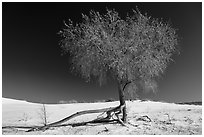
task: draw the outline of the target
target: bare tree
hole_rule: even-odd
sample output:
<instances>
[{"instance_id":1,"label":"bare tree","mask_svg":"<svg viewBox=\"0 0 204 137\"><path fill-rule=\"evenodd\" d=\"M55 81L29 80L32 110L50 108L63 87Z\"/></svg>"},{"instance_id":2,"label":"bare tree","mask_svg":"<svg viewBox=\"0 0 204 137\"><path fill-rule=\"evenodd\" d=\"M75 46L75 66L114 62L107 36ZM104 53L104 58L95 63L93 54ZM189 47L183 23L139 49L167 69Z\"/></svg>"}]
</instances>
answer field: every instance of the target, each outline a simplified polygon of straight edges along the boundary
<instances>
[{"instance_id":1,"label":"bare tree","mask_svg":"<svg viewBox=\"0 0 204 137\"><path fill-rule=\"evenodd\" d=\"M45 104L42 104L42 107L40 109L39 113L38 113L40 117L41 121L44 127L45 126L48 124L48 115Z\"/></svg>"},{"instance_id":2,"label":"bare tree","mask_svg":"<svg viewBox=\"0 0 204 137\"><path fill-rule=\"evenodd\" d=\"M54 123L50 124L50 126L57 125L77 116L89 113L96 113L106 111L107 115L106 120L111 118L114 113L117 117L119 122L124 125L127 121L127 116L125 98L125 89L130 84L138 86L138 80L140 84L149 89L154 89L156 86L156 77L161 76L168 64L172 60L172 56L177 50L176 46L178 39L175 29L173 29L169 23L165 23L161 20L152 18L146 15L144 15L137 9L133 10L132 14L127 15L125 19L122 19L116 11L107 9L107 14L102 14L94 11L90 11L89 15L82 14L83 21L80 23L74 23L70 20L65 24L65 28L59 32L62 37L63 37L61 41L61 47L64 53L69 53L72 57L72 69L88 81L95 77L101 85L105 82L108 76L112 76L118 84L118 89L120 105L117 107L95 110L90 110L78 112L68 117ZM120 119L119 114L122 114L122 119Z\"/></svg>"}]
</instances>

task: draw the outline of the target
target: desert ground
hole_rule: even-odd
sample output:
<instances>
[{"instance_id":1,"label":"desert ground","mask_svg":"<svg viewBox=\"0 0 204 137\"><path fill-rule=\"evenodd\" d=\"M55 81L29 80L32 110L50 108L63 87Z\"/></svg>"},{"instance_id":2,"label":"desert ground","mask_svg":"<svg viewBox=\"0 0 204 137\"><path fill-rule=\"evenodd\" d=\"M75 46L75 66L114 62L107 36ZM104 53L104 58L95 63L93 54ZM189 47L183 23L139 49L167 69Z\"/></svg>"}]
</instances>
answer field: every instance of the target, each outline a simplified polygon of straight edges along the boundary
<instances>
[{"instance_id":1,"label":"desert ground","mask_svg":"<svg viewBox=\"0 0 204 137\"><path fill-rule=\"evenodd\" d=\"M159 102L135 100L136 101L127 101L128 122L127 126L123 126L118 123L102 123L88 124L83 126L79 126L73 127L67 124L72 123L77 123L89 121L94 119L100 116L104 116L100 113L90 114L83 115L72 119L63 124L65 126L56 127L52 127L46 130L42 131L38 131L26 132L29 128L24 128L22 127L43 126L42 109L42 104L35 103L31 103L26 101L10 99L6 98L2 98L2 134L5 135L202 135L202 105L190 105ZM96 109L118 106L120 101L116 101L114 102L90 103L60 104L45 104L46 113L47 117L47 122L50 123L57 121L66 117L78 111ZM19 125L19 128L15 127Z\"/></svg>"}]
</instances>

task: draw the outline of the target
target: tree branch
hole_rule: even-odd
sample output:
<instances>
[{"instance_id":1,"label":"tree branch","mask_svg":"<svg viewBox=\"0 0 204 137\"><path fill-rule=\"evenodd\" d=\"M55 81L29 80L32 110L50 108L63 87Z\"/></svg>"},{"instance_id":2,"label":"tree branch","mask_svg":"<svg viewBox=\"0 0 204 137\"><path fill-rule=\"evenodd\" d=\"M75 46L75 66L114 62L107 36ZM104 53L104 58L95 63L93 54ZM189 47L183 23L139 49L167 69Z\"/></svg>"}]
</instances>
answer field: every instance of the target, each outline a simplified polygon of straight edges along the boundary
<instances>
[{"instance_id":1,"label":"tree branch","mask_svg":"<svg viewBox=\"0 0 204 137\"><path fill-rule=\"evenodd\" d=\"M54 122L50 124L43 126L35 128L37 127L34 127L27 131L28 132L39 130L45 130L51 127L53 127L58 126L58 125L63 123L69 120L74 118L75 117L86 114L95 113L105 112L107 113L107 117L100 119L98 118L90 122L93 122L91 123L96 122L100 122L107 121L105 122L109 121L110 122L111 117L112 119L112 113L115 113L117 111L121 112L119 111L125 106L121 105L118 105L120 106L114 107L106 108L94 110L88 110L77 112L67 117L56 122ZM86 121L84 124L87 123ZM89 121L88 123L90 123ZM82 124L83 126L83 123Z\"/></svg>"},{"instance_id":2,"label":"tree branch","mask_svg":"<svg viewBox=\"0 0 204 137\"><path fill-rule=\"evenodd\" d=\"M132 82L130 81L128 81L128 83L127 81L123 87L123 92L125 88L125 87Z\"/></svg>"}]
</instances>

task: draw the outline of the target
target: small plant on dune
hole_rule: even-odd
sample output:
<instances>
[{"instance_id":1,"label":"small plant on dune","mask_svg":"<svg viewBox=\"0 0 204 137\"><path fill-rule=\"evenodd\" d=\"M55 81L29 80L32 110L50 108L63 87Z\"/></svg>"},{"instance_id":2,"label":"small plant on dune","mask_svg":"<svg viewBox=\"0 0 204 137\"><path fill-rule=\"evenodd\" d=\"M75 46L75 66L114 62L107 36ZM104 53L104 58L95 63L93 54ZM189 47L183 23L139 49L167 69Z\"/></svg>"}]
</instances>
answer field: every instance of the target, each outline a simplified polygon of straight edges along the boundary
<instances>
[{"instance_id":1,"label":"small plant on dune","mask_svg":"<svg viewBox=\"0 0 204 137\"><path fill-rule=\"evenodd\" d=\"M30 119L31 119L29 115L28 114L24 112L21 119L17 121L22 121L26 124L28 123L26 122Z\"/></svg>"},{"instance_id":2,"label":"small plant on dune","mask_svg":"<svg viewBox=\"0 0 204 137\"><path fill-rule=\"evenodd\" d=\"M66 100L68 101L64 100L60 100L59 103L60 104L69 104L80 103L76 100L72 99L73 100Z\"/></svg>"},{"instance_id":3,"label":"small plant on dune","mask_svg":"<svg viewBox=\"0 0 204 137\"><path fill-rule=\"evenodd\" d=\"M69 100L68 103L69 104L79 103L77 102L79 101L72 99L74 100Z\"/></svg>"},{"instance_id":4,"label":"small plant on dune","mask_svg":"<svg viewBox=\"0 0 204 137\"><path fill-rule=\"evenodd\" d=\"M43 126L49 125L48 124L48 114L45 104L42 104L42 105L39 112L38 113L41 120L41 124L43 124Z\"/></svg>"}]
</instances>

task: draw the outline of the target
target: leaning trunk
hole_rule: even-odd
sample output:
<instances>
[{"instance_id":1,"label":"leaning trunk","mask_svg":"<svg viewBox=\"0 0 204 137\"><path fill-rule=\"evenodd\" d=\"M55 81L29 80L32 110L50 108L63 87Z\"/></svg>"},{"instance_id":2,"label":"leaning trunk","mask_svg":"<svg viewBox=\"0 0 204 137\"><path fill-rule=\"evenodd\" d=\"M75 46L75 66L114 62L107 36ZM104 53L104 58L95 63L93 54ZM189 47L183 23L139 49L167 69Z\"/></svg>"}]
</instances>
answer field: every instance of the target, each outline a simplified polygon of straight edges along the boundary
<instances>
[{"instance_id":1,"label":"leaning trunk","mask_svg":"<svg viewBox=\"0 0 204 137\"><path fill-rule=\"evenodd\" d=\"M119 98L120 102L120 106L124 105L123 109L122 110L123 115L122 120L125 124L127 121L127 113L125 99L124 91L122 87L124 87L122 85L122 81L121 84L119 81L118 86Z\"/></svg>"}]
</instances>

